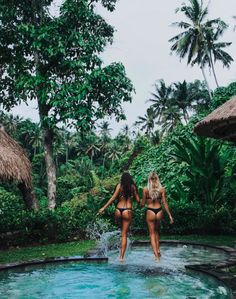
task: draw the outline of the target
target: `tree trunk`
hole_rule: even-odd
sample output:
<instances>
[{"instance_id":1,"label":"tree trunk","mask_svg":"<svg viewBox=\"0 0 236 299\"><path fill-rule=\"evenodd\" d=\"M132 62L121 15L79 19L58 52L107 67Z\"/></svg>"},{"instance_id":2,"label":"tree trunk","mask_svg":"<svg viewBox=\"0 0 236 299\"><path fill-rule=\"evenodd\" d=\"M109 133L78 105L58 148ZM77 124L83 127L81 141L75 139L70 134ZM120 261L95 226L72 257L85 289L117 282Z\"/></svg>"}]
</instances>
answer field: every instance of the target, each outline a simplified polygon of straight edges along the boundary
<instances>
[{"instance_id":1,"label":"tree trunk","mask_svg":"<svg viewBox=\"0 0 236 299\"><path fill-rule=\"evenodd\" d=\"M33 191L32 186L31 188L26 186L27 185L23 182L21 183L19 183L18 186L22 194L25 204L28 209L38 210L39 208L38 202L36 197Z\"/></svg>"},{"instance_id":2,"label":"tree trunk","mask_svg":"<svg viewBox=\"0 0 236 299\"><path fill-rule=\"evenodd\" d=\"M43 140L45 160L47 177L48 185L47 195L48 197L48 208L50 209L54 209L56 205L56 166L53 157L53 129L48 126L47 120L49 113L50 108L49 108L45 102L41 102L40 95L40 86L36 86L36 95L38 104L41 126L43 134ZM39 70L39 56L37 52L34 53L34 58L36 71L36 75L42 75Z\"/></svg>"},{"instance_id":3,"label":"tree trunk","mask_svg":"<svg viewBox=\"0 0 236 299\"><path fill-rule=\"evenodd\" d=\"M48 182L48 208L50 209L54 209L56 205L56 167L55 162L53 158L53 130L48 127L44 125L43 126L43 131L44 147L46 170Z\"/></svg>"},{"instance_id":4,"label":"tree trunk","mask_svg":"<svg viewBox=\"0 0 236 299\"><path fill-rule=\"evenodd\" d=\"M67 144L66 147L66 158L65 156L66 160L66 164L68 161L68 154L69 150Z\"/></svg>"},{"instance_id":5,"label":"tree trunk","mask_svg":"<svg viewBox=\"0 0 236 299\"><path fill-rule=\"evenodd\" d=\"M207 80L206 77L203 64L201 60L201 68L200 66L204 79L204 80L206 84L210 98L211 99L212 99L212 95L211 90L210 88Z\"/></svg>"},{"instance_id":6,"label":"tree trunk","mask_svg":"<svg viewBox=\"0 0 236 299\"><path fill-rule=\"evenodd\" d=\"M56 165L53 156L53 141L54 133L52 128L50 128L47 122L49 108L46 104L42 104L38 97L38 103L40 119L42 131L43 139L44 153L46 169L48 186L47 194L48 198L48 208L50 209L54 209L56 205Z\"/></svg>"},{"instance_id":7,"label":"tree trunk","mask_svg":"<svg viewBox=\"0 0 236 299\"><path fill-rule=\"evenodd\" d=\"M187 113L185 109L182 109L183 113L183 115L185 123L186 125L188 122L188 118Z\"/></svg>"},{"instance_id":8,"label":"tree trunk","mask_svg":"<svg viewBox=\"0 0 236 299\"><path fill-rule=\"evenodd\" d=\"M210 63L213 74L217 88L219 87L218 81L216 75L214 66L211 54L209 54L210 58L209 56L210 60Z\"/></svg>"},{"instance_id":9,"label":"tree trunk","mask_svg":"<svg viewBox=\"0 0 236 299\"><path fill-rule=\"evenodd\" d=\"M123 170L123 171L127 171L132 164L135 158L140 154L141 154L144 149L145 148L139 148L141 147L134 149L126 164L124 165Z\"/></svg>"}]
</instances>

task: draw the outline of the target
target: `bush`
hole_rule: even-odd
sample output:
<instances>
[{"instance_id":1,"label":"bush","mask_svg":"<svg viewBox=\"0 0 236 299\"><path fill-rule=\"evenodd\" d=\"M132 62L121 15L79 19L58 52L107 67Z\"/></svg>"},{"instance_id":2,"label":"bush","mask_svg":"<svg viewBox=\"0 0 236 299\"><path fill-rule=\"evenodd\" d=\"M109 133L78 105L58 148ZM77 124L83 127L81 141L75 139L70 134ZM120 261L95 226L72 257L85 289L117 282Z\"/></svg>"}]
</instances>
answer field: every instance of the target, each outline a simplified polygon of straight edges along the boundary
<instances>
[{"instance_id":1,"label":"bush","mask_svg":"<svg viewBox=\"0 0 236 299\"><path fill-rule=\"evenodd\" d=\"M43 243L59 241L59 242L69 240L74 234L76 230L74 223L75 222L72 215L71 210L65 207L60 207L53 211L46 209L35 212L28 212L27 217L24 221L25 230L27 239L32 242L38 242Z\"/></svg>"},{"instance_id":2,"label":"bush","mask_svg":"<svg viewBox=\"0 0 236 299\"><path fill-rule=\"evenodd\" d=\"M21 198L17 196L12 193L5 190L4 188L0 187L0 233L2 233L6 232L20 229L22 225L21 225L23 217L25 216L24 205Z\"/></svg>"},{"instance_id":3,"label":"bush","mask_svg":"<svg viewBox=\"0 0 236 299\"><path fill-rule=\"evenodd\" d=\"M96 183L97 178L95 173L93 170L93 166L91 161L87 158L83 157L83 158L67 162L66 164L62 164L60 167L59 175L57 179L57 199L58 205L68 200L70 200L76 195L82 192L86 192L93 187Z\"/></svg>"}]
</instances>

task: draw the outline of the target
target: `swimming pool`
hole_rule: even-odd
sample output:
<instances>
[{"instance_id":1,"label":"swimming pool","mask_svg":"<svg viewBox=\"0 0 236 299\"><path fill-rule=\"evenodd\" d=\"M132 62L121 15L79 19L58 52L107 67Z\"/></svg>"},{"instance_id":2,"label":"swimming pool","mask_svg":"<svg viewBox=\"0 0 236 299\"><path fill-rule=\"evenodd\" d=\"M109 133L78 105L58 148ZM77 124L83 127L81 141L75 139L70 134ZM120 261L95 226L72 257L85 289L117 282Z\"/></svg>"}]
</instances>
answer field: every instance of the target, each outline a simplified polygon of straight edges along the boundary
<instances>
[{"instance_id":1,"label":"swimming pool","mask_svg":"<svg viewBox=\"0 0 236 299\"><path fill-rule=\"evenodd\" d=\"M65 299L74 298L94 298L98 299L111 298L129 299L133 298L188 299L207 299L211 298L218 299L231 298L229 290L222 284L210 277L187 271L184 266L187 264L197 264L206 262L212 262L225 259L228 256L224 252L183 245L174 247L173 246L161 245L162 256L160 262L155 261L150 247L133 247L127 251L126 260L124 263L120 263L117 258L117 252L109 252L109 263L93 263L81 262L77 263L73 262L68 263L33 266L0 272L0 299L11 298L29 299L48 298L61 298Z\"/></svg>"}]
</instances>

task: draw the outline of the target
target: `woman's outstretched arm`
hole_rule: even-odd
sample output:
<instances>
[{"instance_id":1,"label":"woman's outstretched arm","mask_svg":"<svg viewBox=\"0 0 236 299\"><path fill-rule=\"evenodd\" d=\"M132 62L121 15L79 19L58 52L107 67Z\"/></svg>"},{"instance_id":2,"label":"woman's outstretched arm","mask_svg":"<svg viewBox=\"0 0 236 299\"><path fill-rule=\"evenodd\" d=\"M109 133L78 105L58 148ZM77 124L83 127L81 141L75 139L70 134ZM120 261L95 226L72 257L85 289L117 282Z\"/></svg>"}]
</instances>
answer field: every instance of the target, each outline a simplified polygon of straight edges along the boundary
<instances>
[{"instance_id":1,"label":"woman's outstretched arm","mask_svg":"<svg viewBox=\"0 0 236 299\"><path fill-rule=\"evenodd\" d=\"M102 214L107 207L111 204L112 204L119 194L120 188L120 184L118 184L115 190L115 191L112 196L107 202L101 209L99 209L98 213L101 214Z\"/></svg>"},{"instance_id":2,"label":"woman's outstretched arm","mask_svg":"<svg viewBox=\"0 0 236 299\"><path fill-rule=\"evenodd\" d=\"M145 189L144 187L143 192L142 198L141 207L145 207L144 206L146 202L146 196L147 198L146 191L146 187Z\"/></svg>"},{"instance_id":3,"label":"woman's outstretched arm","mask_svg":"<svg viewBox=\"0 0 236 299\"><path fill-rule=\"evenodd\" d=\"M169 217L171 225L172 223L173 225L174 221L173 218L170 212L168 204L166 199L166 195L165 188L163 188L162 191L162 201L165 209Z\"/></svg>"}]
</instances>

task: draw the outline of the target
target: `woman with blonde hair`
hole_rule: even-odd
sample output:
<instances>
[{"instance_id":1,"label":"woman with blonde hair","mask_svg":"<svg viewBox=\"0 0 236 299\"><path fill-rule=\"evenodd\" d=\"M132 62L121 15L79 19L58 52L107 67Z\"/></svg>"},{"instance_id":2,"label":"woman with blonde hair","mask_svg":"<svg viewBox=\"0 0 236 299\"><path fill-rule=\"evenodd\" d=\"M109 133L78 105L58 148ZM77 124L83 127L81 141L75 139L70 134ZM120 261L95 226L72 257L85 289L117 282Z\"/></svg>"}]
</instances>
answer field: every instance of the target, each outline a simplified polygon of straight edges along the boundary
<instances>
[{"instance_id":1,"label":"woman with blonde hair","mask_svg":"<svg viewBox=\"0 0 236 299\"><path fill-rule=\"evenodd\" d=\"M141 206L144 206L147 201L146 219L149 230L151 244L156 259L159 260L160 258L159 232L159 226L160 222L163 218L163 213L161 204L163 203L165 209L169 217L171 225L174 222L167 203L166 199L166 195L165 188L161 184L160 180L158 176L155 172L151 172L148 178L148 187L143 189L143 196Z\"/></svg>"}]
</instances>

